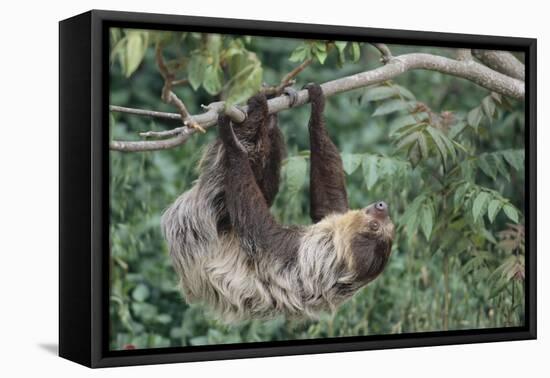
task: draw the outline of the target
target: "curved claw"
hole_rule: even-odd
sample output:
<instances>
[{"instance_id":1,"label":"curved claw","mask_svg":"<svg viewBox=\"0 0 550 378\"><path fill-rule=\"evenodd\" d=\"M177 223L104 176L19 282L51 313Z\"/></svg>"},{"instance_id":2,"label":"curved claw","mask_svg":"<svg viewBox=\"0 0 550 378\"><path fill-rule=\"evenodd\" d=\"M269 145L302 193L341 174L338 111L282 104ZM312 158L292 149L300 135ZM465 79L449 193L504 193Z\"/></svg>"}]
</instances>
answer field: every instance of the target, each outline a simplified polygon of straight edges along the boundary
<instances>
[{"instance_id":1,"label":"curved claw","mask_svg":"<svg viewBox=\"0 0 550 378\"><path fill-rule=\"evenodd\" d=\"M246 150L235 134L229 117L225 115L219 115L218 119L218 123L219 135L222 142L226 148L236 152L246 153Z\"/></svg>"},{"instance_id":2,"label":"curved claw","mask_svg":"<svg viewBox=\"0 0 550 378\"><path fill-rule=\"evenodd\" d=\"M285 87L283 93L289 97L289 107L293 107L296 104L298 96L298 91L291 87Z\"/></svg>"},{"instance_id":3,"label":"curved claw","mask_svg":"<svg viewBox=\"0 0 550 378\"><path fill-rule=\"evenodd\" d=\"M308 91L309 99L312 105L318 107L319 110L321 113L324 108L325 101L324 98L324 94L321 86L317 83L308 83L302 88L307 90Z\"/></svg>"},{"instance_id":4,"label":"curved claw","mask_svg":"<svg viewBox=\"0 0 550 378\"><path fill-rule=\"evenodd\" d=\"M323 91L321 85L317 83L313 82L311 82L306 84L301 88L309 91L307 92L314 93L319 95L323 95Z\"/></svg>"}]
</instances>

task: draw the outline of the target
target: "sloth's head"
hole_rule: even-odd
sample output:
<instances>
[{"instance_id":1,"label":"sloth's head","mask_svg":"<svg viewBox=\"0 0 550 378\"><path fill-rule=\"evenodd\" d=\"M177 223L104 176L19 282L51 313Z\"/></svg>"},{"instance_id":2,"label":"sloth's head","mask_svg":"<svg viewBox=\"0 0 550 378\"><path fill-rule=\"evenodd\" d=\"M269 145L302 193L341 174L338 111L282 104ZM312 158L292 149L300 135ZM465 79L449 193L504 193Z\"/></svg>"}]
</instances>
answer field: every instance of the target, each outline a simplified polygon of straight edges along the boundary
<instances>
[{"instance_id":1,"label":"sloth's head","mask_svg":"<svg viewBox=\"0 0 550 378\"><path fill-rule=\"evenodd\" d=\"M379 275L383 270L390 255L394 234L394 226L390 218L388 205L383 201L378 201L362 209L354 212L353 223L352 227L353 231L349 234L350 238L349 242L351 259L350 260L352 268L356 276L357 281L364 283L368 283Z\"/></svg>"},{"instance_id":2,"label":"sloth's head","mask_svg":"<svg viewBox=\"0 0 550 378\"><path fill-rule=\"evenodd\" d=\"M378 201L368 206L363 210L365 214L363 224L364 229L363 233L371 239L376 239L380 238L392 242L394 235L394 226L389 215L389 208L386 202L382 201Z\"/></svg>"}]
</instances>

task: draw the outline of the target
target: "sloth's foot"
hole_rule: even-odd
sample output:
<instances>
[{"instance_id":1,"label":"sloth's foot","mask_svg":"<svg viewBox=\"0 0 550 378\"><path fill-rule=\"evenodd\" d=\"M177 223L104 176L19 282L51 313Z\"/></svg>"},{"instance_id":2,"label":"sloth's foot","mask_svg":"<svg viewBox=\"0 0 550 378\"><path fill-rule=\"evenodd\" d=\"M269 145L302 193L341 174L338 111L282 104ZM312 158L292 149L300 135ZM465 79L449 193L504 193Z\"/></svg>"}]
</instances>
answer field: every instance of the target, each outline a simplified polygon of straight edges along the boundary
<instances>
[{"instance_id":1,"label":"sloth's foot","mask_svg":"<svg viewBox=\"0 0 550 378\"><path fill-rule=\"evenodd\" d=\"M289 107L293 107L296 104L298 96L298 91L292 87L285 87L283 93L289 97Z\"/></svg>"},{"instance_id":2,"label":"sloth's foot","mask_svg":"<svg viewBox=\"0 0 550 378\"><path fill-rule=\"evenodd\" d=\"M235 133L231 124L230 118L226 115L221 114L218 118L218 126L220 139L221 139L224 146L228 152L244 153L246 156L247 152L246 149L238 139Z\"/></svg>"},{"instance_id":3,"label":"sloth's foot","mask_svg":"<svg viewBox=\"0 0 550 378\"><path fill-rule=\"evenodd\" d=\"M324 94L321 86L317 83L308 83L302 88L307 90L308 92L309 97L309 101L314 105L321 107L319 108L324 108Z\"/></svg>"}]
</instances>

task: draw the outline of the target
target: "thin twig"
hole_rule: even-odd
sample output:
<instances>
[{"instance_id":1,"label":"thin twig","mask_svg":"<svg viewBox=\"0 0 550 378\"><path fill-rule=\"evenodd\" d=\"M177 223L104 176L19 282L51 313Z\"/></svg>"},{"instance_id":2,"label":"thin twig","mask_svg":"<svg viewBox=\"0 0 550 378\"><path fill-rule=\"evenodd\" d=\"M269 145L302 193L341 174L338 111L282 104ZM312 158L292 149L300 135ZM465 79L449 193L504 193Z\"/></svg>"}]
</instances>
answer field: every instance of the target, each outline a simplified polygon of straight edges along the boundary
<instances>
[{"instance_id":1,"label":"thin twig","mask_svg":"<svg viewBox=\"0 0 550 378\"><path fill-rule=\"evenodd\" d=\"M172 87L177 86L181 86L186 85L190 82L189 81L188 79L178 79L180 80L175 80L171 82L171 85Z\"/></svg>"},{"instance_id":2,"label":"thin twig","mask_svg":"<svg viewBox=\"0 0 550 378\"><path fill-rule=\"evenodd\" d=\"M113 105L109 105L109 110L113 112L131 114L141 116L171 120L181 121L181 114L177 113L162 112L158 111L132 108Z\"/></svg>"},{"instance_id":3,"label":"thin twig","mask_svg":"<svg viewBox=\"0 0 550 378\"><path fill-rule=\"evenodd\" d=\"M313 62L313 58L309 58L305 60L291 71L285 75L279 84L274 86L262 88L262 92L268 96L277 96L283 93L284 89L287 87L295 84L295 77L298 75Z\"/></svg>"},{"instance_id":4,"label":"thin twig","mask_svg":"<svg viewBox=\"0 0 550 378\"><path fill-rule=\"evenodd\" d=\"M393 58L391 51L387 46L386 44L380 43L372 43L372 44L381 54L381 63L386 64L392 60Z\"/></svg>"},{"instance_id":5,"label":"thin twig","mask_svg":"<svg viewBox=\"0 0 550 378\"><path fill-rule=\"evenodd\" d=\"M157 43L155 53L156 51L156 60L158 68L164 80L164 84L161 97L163 101L176 107L181 115L181 118L184 125L194 129L197 129L203 133L206 131L193 119L182 100L173 92L171 90L173 84L174 76L168 69L165 63L162 53L162 47L161 43Z\"/></svg>"},{"instance_id":6,"label":"thin twig","mask_svg":"<svg viewBox=\"0 0 550 378\"><path fill-rule=\"evenodd\" d=\"M277 88L280 92L278 93L281 93L287 86L291 84L291 83L297 75L298 75L313 62L313 58L308 58L299 65L296 67L286 75L283 78L281 82L278 86Z\"/></svg>"}]
</instances>

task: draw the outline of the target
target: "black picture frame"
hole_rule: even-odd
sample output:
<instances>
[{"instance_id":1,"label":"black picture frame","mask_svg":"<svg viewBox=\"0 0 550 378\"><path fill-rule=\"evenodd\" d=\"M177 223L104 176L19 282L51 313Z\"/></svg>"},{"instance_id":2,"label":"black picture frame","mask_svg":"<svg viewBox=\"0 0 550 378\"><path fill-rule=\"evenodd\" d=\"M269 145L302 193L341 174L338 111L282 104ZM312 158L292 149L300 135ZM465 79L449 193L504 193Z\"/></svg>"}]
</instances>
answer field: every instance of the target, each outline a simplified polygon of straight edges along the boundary
<instances>
[{"instance_id":1,"label":"black picture frame","mask_svg":"<svg viewBox=\"0 0 550 378\"><path fill-rule=\"evenodd\" d=\"M59 22L59 128L60 185L59 264L59 356L90 367L101 367L257 357L364 350L534 339L536 335L536 56L536 39L335 26L213 18L93 10ZM524 327L349 337L344 338L165 348L136 350L110 351L108 347L109 269L109 217L108 82L108 30L110 26L140 28L319 39L332 39L422 45L520 51L525 52L526 62L526 210L526 314Z\"/></svg>"}]
</instances>

